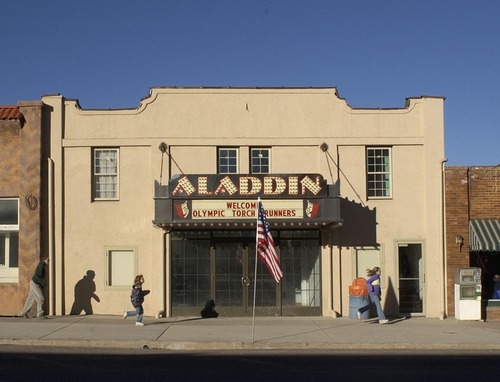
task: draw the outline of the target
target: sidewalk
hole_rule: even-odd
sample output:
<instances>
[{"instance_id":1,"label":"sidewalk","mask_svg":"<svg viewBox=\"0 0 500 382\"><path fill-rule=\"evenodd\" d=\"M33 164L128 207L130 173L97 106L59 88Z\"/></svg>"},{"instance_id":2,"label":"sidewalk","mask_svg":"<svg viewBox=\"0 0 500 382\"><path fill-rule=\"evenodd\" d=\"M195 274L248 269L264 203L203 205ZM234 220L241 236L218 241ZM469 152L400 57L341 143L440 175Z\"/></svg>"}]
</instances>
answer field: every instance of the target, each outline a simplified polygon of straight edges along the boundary
<instances>
[{"instance_id":1,"label":"sidewalk","mask_svg":"<svg viewBox=\"0 0 500 382\"><path fill-rule=\"evenodd\" d=\"M0 345L11 344L24 345L93 347L138 348L181 350L200 350L217 349L222 350L245 349L336 349L340 350L373 349L400 349L423 350L427 349L500 350L500 321L461 321L451 318L444 320L425 318L394 319L385 325L379 325L376 320L359 321L346 318L314 317L256 317L254 327L251 317L233 318L201 319L196 317L158 318L144 317L145 327L135 326L133 316L124 321L121 316L92 315L88 316L64 316L50 317L45 320L14 317L0 317Z\"/></svg>"}]
</instances>

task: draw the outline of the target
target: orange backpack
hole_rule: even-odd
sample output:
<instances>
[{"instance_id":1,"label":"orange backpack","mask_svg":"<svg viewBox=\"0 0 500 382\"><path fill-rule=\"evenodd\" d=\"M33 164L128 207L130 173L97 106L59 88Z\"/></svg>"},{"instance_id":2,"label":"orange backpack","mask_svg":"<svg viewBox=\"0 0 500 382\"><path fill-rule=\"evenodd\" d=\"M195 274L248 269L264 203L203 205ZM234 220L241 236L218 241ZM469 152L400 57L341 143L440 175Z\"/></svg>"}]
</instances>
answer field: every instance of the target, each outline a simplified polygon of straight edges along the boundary
<instances>
[{"instance_id":1,"label":"orange backpack","mask_svg":"<svg viewBox=\"0 0 500 382\"><path fill-rule=\"evenodd\" d=\"M368 295L368 291L366 285L366 279L362 277L355 278L351 286L349 286L349 294L352 296L364 296Z\"/></svg>"}]
</instances>

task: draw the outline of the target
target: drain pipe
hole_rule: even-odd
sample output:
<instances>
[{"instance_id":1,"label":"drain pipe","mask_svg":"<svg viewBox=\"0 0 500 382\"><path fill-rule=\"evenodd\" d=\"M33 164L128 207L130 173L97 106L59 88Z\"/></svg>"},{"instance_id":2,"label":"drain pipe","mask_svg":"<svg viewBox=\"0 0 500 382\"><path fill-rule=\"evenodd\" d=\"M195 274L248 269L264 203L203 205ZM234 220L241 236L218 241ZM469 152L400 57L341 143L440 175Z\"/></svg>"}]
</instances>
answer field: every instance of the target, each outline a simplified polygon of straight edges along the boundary
<instances>
[{"instance_id":1,"label":"drain pipe","mask_svg":"<svg viewBox=\"0 0 500 382\"><path fill-rule=\"evenodd\" d=\"M163 230L162 235L162 243L161 266L161 280L162 284L161 293L161 305L160 309L156 312L155 318L167 317L166 300L166 287L167 283L166 278L166 258L167 254L166 249L166 243L168 232L165 230Z\"/></svg>"},{"instance_id":2,"label":"drain pipe","mask_svg":"<svg viewBox=\"0 0 500 382\"><path fill-rule=\"evenodd\" d=\"M171 271L170 267L171 263L170 259L171 259L171 230L164 230L163 237L163 261L164 283L162 290L163 295L162 297L163 303L164 317L171 317L171 281Z\"/></svg>"},{"instance_id":3,"label":"drain pipe","mask_svg":"<svg viewBox=\"0 0 500 382\"><path fill-rule=\"evenodd\" d=\"M48 212L47 210L48 218L48 256L50 260L49 285L49 314L53 316L55 315L55 278L54 243L54 192L53 181L54 163L51 158L47 158L48 163Z\"/></svg>"},{"instance_id":4,"label":"drain pipe","mask_svg":"<svg viewBox=\"0 0 500 382\"><path fill-rule=\"evenodd\" d=\"M441 291L442 295L443 309L440 315L440 320L444 320L447 316L447 263L446 226L446 194L445 189L446 185L445 170L445 163L449 160L446 158L444 158L441 163L442 171L442 183L441 187L442 195L441 194L442 200L441 218L442 226L442 240L443 262L443 286Z\"/></svg>"}]
</instances>

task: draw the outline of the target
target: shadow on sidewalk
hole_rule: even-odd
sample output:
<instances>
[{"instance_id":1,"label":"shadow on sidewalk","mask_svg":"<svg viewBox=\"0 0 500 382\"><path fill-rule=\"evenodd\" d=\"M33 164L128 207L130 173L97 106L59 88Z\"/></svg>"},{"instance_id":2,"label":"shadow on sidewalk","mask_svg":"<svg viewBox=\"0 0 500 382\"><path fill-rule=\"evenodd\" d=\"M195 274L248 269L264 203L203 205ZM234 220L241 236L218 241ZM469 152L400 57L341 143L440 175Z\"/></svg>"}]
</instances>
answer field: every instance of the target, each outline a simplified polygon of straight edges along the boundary
<instances>
[{"instance_id":1,"label":"shadow on sidewalk","mask_svg":"<svg viewBox=\"0 0 500 382\"><path fill-rule=\"evenodd\" d=\"M402 316L404 317L393 318L389 318L389 322L383 325L386 325L395 324L400 322L405 321L411 318L412 317L408 317ZM372 318L368 319L361 321L368 324L378 324L378 318Z\"/></svg>"},{"instance_id":2,"label":"shadow on sidewalk","mask_svg":"<svg viewBox=\"0 0 500 382\"><path fill-rule=\"evenodd\" d=\"M167 321L159 321L148 323L147 322L147 326L158 325L169 324L173 324L182 322L195 321L201 320L204 318L198 317L193 317L195 318L178 319L172 318L168 318Z\"/></svg>"}]
</instances>

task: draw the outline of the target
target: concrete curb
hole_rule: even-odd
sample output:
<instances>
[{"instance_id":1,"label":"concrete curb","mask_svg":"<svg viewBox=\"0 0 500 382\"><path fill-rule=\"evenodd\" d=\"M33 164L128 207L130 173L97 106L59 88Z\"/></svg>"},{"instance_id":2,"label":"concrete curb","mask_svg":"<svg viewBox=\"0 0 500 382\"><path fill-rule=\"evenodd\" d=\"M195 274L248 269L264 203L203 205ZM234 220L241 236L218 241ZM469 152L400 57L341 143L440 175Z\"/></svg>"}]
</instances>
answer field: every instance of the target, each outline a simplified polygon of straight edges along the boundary
<instances>
[{"instance_id":1,"label":"concrete curb","mask_svg":"<svg viewBox=\"0 0 500 382\"><path fill-rule=\"evenodd\" d=\"M500 351L500 344L476 344L444 343L431 344L429 343L338 343L282 342L278 343L262 342L242 342L238 341L228 342L179 342L151 341L75 340L32 340L0 339L0 345L36 346L59 347L103 348L138 349L150 349L180 351L223 350L334 350L342 351L361 350L435 350Z\"/></svg>"}]
</instances>

